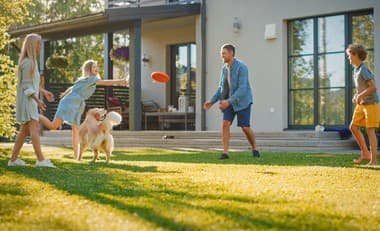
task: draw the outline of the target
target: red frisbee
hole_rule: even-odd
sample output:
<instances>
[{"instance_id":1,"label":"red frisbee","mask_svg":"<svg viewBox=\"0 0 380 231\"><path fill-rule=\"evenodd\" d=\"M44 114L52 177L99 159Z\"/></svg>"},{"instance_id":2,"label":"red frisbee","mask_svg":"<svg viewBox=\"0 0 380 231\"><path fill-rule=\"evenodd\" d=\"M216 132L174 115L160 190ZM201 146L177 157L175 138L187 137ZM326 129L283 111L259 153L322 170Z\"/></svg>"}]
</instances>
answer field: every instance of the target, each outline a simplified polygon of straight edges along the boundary
<instances>
[{"instance_id":1,"label":"red frisbee","mask_svg":"<svg viewBox=\"0 0 380 231\"><path fill-rule=\"evenodd\" d=\"M152 79L158 82L164 83L168 82L170 78L166 73L162 72L153 72L151 75Z\"/></svg>"}]
</instances>

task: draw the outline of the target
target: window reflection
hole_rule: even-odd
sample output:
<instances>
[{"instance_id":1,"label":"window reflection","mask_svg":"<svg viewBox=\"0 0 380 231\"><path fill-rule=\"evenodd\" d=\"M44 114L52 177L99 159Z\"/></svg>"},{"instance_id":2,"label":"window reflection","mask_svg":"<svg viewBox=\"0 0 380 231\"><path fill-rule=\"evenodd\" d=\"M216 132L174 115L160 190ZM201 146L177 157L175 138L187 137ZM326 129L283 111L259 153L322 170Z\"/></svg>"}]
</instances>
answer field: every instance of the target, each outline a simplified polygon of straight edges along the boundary
<instances>
[{"instance_id":1,"label":"window reflection","mask_svg":"<svg viewBox=\"0 0 380 231\"><path fill-rule=\"evenodd\" d=\"M374 46L374 20L373 15L362 15L358 16L353 16L352 19L352 42L354 43L358 43L362 44L368 49L372 49Z\"/></svg>"},{"instance_id":2,"label":"window reflection","mask_svg":"<svg viewBox=\"0 0 380 231\"><path fill-rule=\"evenodd\" d=\"M323 89L319 91L319 124L330 125L344 125L345 119L345 103L344 105L345 97L345 91L344 87L339 89Z\"/></svg>"},{"instance_id":3,"label":"window reflection","mask_svg":"<svg viewBox=\"0 0 380 231\"><path fill-rule=\"evenodd\" d=\"M319 42L318 47L319 53L342 51L346 50L345 49L345 39L344 33L345 29L344 24L344 15L335 16L325 17L318 18L318 34Z\"/></svg>"},{"instance_id":4,"label":"window reflection","mask_svg":"<svg viewBox=\"0 0 380 231\"><path fill-rule=\"evenodd\" d=\"M291 87L292 89L307 88L312 88L314 84L314 69L313 56L303 56L299 57L293 57L290 59Z\"/></svg>"},{"instance_id":5,"label":"window reflection","mask_svg":"<svg viewBox=\"0 0 380 231\"><path fill-rule=\"evenodd\" d=\"M290 52L292 55L301 54L312 54L313 52L314 37L313 28L313 21L312 19L309 19L305 20L297 20L293 21L289 24L290 46Z\"/></svg>"},{"instance_id":6,"label":"window reflection","mask_svg":"<svg viewBox=\"0 0 380 231\"><path fill-rule=\"evenodd\" d=\"M345 85L345 59L346 57L344 53L340 53L336 54L332 54L324 55L319 56L319 87L344 87Z\"/></svg>"},{"instance_id":7,"label":"window reflection","mask_svg":"<svg viewBox=\"0 0 380 231\"><path fill-rule=\"evenodd\" d=\"M290 101L289 103L291 108L289 121L291 125L309 125L314 123L314 106L313 108L314 100L314 95L313 90L298 90L296 91L291 91L290 97Z\"/></svg>"}]
</instances>

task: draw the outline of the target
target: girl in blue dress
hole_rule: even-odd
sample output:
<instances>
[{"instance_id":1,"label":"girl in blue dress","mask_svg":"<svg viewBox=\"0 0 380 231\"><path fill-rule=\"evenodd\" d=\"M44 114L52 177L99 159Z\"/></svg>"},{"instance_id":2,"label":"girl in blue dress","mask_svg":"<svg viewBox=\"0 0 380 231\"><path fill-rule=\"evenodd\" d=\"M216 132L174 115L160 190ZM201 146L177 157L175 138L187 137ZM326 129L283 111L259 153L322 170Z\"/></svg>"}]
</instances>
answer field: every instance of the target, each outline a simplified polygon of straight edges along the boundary
<instances>
[{"instance_id":1,"label":"girl in blue dress","mask_svg":"<svg viewBox=\"0 0 380 231\"><path fill-rule=\"evenodd\" d=\"M36 60L41 49L41 36L34 34L28 34L24 40L20 55L18 64L17 77L16 115L16 121L20 126L12 152L11 158L8 162L8 166L26 166L27 164L22 160L18 158L18 156L23 145L25 138L29 134L33 145L34 151L37 157L36 166L39 167L55 167L53 163L49 160L44 158L41 150L40 139L40 135L39 114L38 110L45 110L46 106L39 97L40 92L50 102L54 101L54 95L50 92L40 87L40 75L38 69L37 61Z\"/></svg>"},{"instance_id":2,"label":"girl in blue dress","mask_svg":"<svg viewBox=\"0 0 380 231\"><path fill-rule=\"evenodd\" d=\"M43 115L39 116L40 121L44 126L50 130L54 130L60 127L64 123L71 125L72 131L72 140L74 152L73 156L75 159L78 155L79 147L79 129L81 116L85 109L85 101L92 96L96 89L96 85L108 86L117 85L124 85L128 87L128 80L101 80L98 74L98 69L97 62L93 60L87 60L82 67L82 76L69 88L63 93L61 95L62 99L59 103L53 122Z\"/></svg>"}]
</instances>

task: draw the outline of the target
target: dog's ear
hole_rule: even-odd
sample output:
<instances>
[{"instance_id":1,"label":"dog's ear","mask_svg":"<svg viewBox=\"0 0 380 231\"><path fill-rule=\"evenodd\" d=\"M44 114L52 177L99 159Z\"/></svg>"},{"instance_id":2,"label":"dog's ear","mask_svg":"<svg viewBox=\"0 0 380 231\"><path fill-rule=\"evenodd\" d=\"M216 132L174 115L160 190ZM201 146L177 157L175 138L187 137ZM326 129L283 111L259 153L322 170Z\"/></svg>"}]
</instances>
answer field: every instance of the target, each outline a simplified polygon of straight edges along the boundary
<instances>
[{"instance_id":1,"label":"dog's ear","mask_svg":"<svg viewBox=\"0 0 380 231\"><path fill-rule=\"evenodd\" d=\"M98 121L101 120L101 116L100 112L97 111L95 114L96 121L97 119Z\"/></svg>"}]
</instances>

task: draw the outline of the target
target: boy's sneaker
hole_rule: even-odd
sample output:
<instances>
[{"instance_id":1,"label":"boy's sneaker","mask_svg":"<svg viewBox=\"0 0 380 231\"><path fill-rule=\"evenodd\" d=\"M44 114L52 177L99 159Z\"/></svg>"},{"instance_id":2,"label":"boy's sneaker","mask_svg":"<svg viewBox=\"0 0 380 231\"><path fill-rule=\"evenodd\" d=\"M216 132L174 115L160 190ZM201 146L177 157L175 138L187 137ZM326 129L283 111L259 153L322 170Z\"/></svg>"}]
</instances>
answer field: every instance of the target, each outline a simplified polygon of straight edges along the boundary
<instances>
[{"instance_id":1,"label":"boy's sneaker","mask_svg":"<svg viewBox=\"0 0 380 231\"><path fill-rule=\"evenodd\" d=\"M259 151L255 150L252 150L252 154L254 158L259 158L260 156L260 155Z\"/></svg>"},{"instance_id":2,"label":"boy's sneaker","mask_svg":"<svg viewBox=\"0 0 380 231\"><path fill-rule=\"evenodd\" d=\"M36 167L47 167L56 168L56 167L50 160L46 159L45 159L41 161L39 161L37 160L35 164Z\"/></svg>"},{"instance_id":3,"label":"boy's sneaker","mask_svg":"<svg viewBox=\"0 0 380 231\"><path fill-rule=\"evenodd\" d=\"M8 166L28 166L28 164L24 162L24 161L20 159L17 159L14 161L9 160L8 162Z\"/></svg>"}]
</instances>

